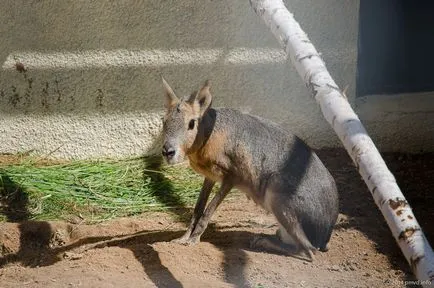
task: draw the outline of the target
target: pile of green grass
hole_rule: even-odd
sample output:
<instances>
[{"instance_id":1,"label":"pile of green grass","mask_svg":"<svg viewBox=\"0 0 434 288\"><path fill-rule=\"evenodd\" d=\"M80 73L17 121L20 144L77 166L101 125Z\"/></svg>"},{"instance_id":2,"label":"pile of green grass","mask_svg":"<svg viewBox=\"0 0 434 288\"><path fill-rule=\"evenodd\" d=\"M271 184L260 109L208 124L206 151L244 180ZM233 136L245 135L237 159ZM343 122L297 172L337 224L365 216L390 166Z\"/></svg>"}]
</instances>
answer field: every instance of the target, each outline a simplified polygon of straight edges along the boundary
<instances>
[{"instance_id":1,"label":"pile of green grass","mask_svg":"<svg viewBox=\"0 0 434 288\"><path fill-rule=\"evenodd\" d=\"M36 161L26 160L10 164L0 164L0 220L7 220L11 221L27 219L44 220L67 219L71 217L79 217L88 222L93 222L116 217L132 215L148 211L157 211L191 207L197 199L202 181L202 177L195 173L190 168L181 165L175 166L161 166L160 160L155 158L141 158L134 159L111 161L78 161L60 164L40 164Z\"/></svg>"}]
</instances>

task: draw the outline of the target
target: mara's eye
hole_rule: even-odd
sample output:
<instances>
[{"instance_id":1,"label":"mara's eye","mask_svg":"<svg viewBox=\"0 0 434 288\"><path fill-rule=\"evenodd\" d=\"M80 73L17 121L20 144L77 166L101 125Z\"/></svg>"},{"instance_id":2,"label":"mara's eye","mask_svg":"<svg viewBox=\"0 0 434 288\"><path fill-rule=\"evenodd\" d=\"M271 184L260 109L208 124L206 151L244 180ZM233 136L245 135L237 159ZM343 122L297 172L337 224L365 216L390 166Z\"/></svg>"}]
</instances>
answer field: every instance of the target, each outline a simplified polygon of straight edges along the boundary
<instances>
[{"instance_id":1,"label":"mara's eye","mask_svg":"<svg viewBox=\"0 0 434 288\"><path fill-rule=\"evenodd\" d=\"M195 120L193 119L191 120L190 121L188 126L188 130L190 130L194 129L195 124Z\"/></svg>"}]
</instances>

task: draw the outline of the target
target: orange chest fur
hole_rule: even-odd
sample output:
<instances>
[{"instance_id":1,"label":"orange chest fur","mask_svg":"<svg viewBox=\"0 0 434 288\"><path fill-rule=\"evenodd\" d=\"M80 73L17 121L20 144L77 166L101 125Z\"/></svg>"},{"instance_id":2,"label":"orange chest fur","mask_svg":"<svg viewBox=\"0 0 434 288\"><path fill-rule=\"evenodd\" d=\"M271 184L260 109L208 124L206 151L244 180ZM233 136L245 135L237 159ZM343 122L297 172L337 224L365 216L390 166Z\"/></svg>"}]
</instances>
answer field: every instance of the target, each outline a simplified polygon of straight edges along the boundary
<instances>
[{"instance_id":1,"label":"orange chest fur","mask_svg":"<svg viewBox=\"0 0 434 288\"><path fill-rule=\"evenodd\" d=\"M207 178L220 183L223 179L225 174L225 169L222 165L222 158L225 156L221 155L216 155L215 151L211 151L207 150L211 147L204 147L204 148L195 153L188 156L190 161L190 165L197 173L201 174ZM216 156L221 156L217 158Z\"/></svg>"}]
</instances>

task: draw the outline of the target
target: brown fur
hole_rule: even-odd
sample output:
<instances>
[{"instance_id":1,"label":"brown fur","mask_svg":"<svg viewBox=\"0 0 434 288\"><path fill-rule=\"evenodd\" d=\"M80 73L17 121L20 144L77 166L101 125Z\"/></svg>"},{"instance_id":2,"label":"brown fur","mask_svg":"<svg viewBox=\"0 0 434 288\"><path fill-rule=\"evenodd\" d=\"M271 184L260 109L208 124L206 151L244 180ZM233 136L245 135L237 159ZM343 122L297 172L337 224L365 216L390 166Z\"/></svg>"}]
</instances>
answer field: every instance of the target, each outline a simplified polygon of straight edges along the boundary
<instances>
[{"instance_id":1,"label":"brown fur","mask_svg":"<svg viewBox=\"0 0 434 288\"><path fill-rule=\"evenodd\" d=\"M214 181L218 182L222 181L226 171L228 171L229 167L229 163L225 162L224 151L225 143L228 141L226 133L222 131L219 131L212 134L208 140L203 146L193 153L186 156L189 158L191 167L197 172Z\"/></svg>"}]
</instances>

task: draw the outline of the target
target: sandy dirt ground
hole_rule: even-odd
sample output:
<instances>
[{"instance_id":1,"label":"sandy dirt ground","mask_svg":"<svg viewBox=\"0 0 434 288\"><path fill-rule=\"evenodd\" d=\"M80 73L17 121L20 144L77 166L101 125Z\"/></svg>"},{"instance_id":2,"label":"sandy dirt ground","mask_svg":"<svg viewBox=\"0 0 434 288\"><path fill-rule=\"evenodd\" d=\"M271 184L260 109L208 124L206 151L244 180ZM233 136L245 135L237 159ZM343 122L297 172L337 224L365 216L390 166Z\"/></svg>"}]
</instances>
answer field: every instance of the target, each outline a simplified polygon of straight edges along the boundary
<instances>
[{"instance_id":1,"label":"sandy dirt ground","mask_svg":"<svg viewBox=\"0 0 434 288\"><path fill-rule=\"evenodd\" d=\"M76 221L64 222L25 221L0 223L0 287L207 287L414 287L407 282L414 280L406 262L360 177L343 150L319 151L320 157L333 174L338 184L340 196L340 216L333 233L328 252L318 252L313 263L291 257L249 249L249 243L252 237L261 233L273 234L276 229L274 219L241 194L236 194L220 206L200 243L194 246L183 246L169 241L183 234L191 209L182 209L168 213L146 213L138 216L113 220L98 224L88 225ZM431 243L434 238L433 211L434 197L431 193L434 181L434 154L415 155L387 154L386 159L406 195Z\"/></svg>"}]
</instances>

